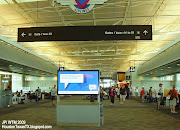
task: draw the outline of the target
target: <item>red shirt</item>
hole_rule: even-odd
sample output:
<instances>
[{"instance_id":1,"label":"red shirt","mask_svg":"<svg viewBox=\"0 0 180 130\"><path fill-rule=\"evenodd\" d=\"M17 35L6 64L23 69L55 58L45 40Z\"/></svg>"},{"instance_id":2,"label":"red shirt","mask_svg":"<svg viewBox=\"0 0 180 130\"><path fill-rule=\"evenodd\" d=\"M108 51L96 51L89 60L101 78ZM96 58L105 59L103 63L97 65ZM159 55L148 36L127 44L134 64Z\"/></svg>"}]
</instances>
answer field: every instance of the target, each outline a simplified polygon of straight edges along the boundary
<instances>
[{"instance_id":1,"label":"red shirt","mask_svg":"<svg viewBox=\"0 0 180 130\"><path fill-rule=\"evenodd\" d=\"M144 95L145 94L145 90L143 90L145 89L141 90L141 95Z\"/></svg>"},{"instance_id":2,"label":"red shirt","mask_svg":"<svg viewBox=\"0 0 180 130\"><path fill-rule=\"evenodd\" d=\"M114 96L114 90L111 90L110 95L110 96Z\"/></svg>"},{"instance_id":3,"label":"red shirt","mask_svg":"<svg viewBox=\"0 0 180 130\"><path fill-rule=\"evenodd\" d=\"M178 95L177 91L174 89L174 88L169 91L173 92L173 97L177 97Z\"/></svg>"}]
</instances>

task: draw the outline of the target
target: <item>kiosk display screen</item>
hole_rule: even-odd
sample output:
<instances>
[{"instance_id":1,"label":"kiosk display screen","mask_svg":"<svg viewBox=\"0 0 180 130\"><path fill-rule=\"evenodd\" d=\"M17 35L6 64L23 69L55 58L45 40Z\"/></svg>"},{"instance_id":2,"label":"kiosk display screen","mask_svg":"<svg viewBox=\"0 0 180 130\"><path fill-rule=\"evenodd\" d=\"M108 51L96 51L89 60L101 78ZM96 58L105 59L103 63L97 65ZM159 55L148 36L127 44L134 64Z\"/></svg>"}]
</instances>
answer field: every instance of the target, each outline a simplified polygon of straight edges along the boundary
<instances>
[{"instance_id":1,"label":"kiosk display screen","mask_svg":"<svg viewBox=\"0 0 180 130\"><path fill-rule=\"evenodd\" d=\"M96 71L92 70L94 71L58 71L58 95L62 95L69 94L67 95L76 94L94 94L98 94L99 90L99 71Z\"/></svg>"}]
</instances>

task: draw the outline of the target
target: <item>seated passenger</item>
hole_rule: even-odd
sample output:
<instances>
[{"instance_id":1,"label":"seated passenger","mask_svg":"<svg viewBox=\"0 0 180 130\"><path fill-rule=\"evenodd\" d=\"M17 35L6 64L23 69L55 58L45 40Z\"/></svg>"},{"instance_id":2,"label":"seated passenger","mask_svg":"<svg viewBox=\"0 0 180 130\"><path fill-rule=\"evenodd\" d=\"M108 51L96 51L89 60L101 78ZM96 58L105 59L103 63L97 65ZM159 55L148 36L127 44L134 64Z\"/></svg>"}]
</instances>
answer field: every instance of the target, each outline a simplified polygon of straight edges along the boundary
<instances>
[{"instance_id":1,"label":"seated passenger","mask_svg":"<svg viewBox=\"0 0 180 130\"><path fill-rule=\"evenodd\" d=\"M18 91L14 93L13 94L13 99L12 97L13 104L17 104L18 98Z\"/></svg>"},{"instance_id":2,"label":"seated passenger","mask_svg":"<svg viewBox=\"0 0 180 130\"><path fill-rule=\"evenodd\" d=\"M24 103L23 100L25 100L25 96L22 90L21 91L18 96L18 103L20 104Z\"/></svg>"}]
</instances>

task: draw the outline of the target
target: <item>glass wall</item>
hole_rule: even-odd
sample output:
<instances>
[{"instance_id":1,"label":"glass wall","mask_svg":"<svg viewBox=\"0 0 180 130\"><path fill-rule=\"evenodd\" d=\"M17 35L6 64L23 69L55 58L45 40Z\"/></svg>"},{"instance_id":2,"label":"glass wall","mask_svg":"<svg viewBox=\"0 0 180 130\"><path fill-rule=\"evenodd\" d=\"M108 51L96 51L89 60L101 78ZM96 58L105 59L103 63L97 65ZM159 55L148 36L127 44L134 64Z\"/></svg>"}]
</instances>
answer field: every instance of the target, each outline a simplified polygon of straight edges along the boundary
<instances>
[{"instance_id":1,"label":"glass wall","mask_svg":"<svg viewBox=\"0 0 180 130\"><path fill-rule=\"evenodd\" d=\"M114 80L110 79L100 79L100 86L104 88L107 88L115 85L116 84Z\"/></svg>"}]
</instances>

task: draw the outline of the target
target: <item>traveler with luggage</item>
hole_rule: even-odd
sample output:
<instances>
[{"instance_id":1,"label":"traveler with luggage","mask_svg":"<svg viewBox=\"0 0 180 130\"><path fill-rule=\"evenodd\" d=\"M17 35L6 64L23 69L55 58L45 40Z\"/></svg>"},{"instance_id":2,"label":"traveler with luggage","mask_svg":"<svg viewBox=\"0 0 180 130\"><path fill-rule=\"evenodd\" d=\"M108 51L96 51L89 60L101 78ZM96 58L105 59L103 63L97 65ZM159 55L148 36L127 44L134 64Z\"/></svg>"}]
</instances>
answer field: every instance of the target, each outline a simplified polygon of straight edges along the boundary
<instances>
[{"instance_id":1,"label":"traveler with luggage","mask_svg":"<svg viewBox=\"0 0 180 130\"><path fill-rule=\"evenodd\" d=\"M157 108L159 111L160 107L160 103L162 102L163 98L163 90L162 85L164 85L160 83L159 86L159 88L157 92L158 92L157 95Z\"/></svg>"},{"instance_id":2,"label":"traveler with luggage","mask_svg":"<svg viewBox=\"0 0 180 130\"><path fill-rule=\"evenodd\" d=\"M175 90L175 86L173 86L173 90L172 88L169 92L168 98L169 96L170 101L170 105L171 113L178 113L175 111L175 107L178 100L179 102L179 99L177 91Z\"/></svg>"}]
</instances>

